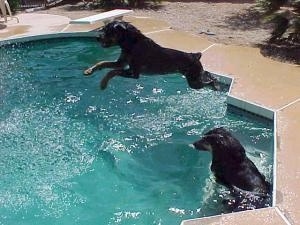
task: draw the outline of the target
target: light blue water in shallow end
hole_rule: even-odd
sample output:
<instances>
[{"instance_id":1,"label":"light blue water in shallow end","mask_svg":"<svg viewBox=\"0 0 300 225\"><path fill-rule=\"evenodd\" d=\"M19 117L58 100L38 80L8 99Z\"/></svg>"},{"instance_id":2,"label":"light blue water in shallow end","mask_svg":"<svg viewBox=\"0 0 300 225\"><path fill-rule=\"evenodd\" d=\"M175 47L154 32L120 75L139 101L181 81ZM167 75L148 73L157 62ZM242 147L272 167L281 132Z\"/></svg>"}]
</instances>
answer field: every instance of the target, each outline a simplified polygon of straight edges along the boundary
<instances>
[{"instance_id":1,"label":"light blue water in shallow end","mask_svg":"<svg viewBox=\"0 0 300 225\"><path fill-rule=\"evenodd\" d=\"M178 224L184 219L219 214L222 208L220 193L225 189L216 184L209 169L211 157L208 153L196 151L188 146L204 133L216 126L224 126L232 131L246 148L248 155L270 181L272 174L273 143L272 124L231 113L227 110L226 99L226 92L214 91L207 89L193 90L188 87L184 78L178 74L166 76L142 77L138 80L116 77L111 81L106 91L99 90L99 80L109 70L97 71L93 77L83 77L82 71L97 61L116 59L121 51L117 48L101 49L95 41L90 39L65 39L32 43L0 49L0 216L0 224L27 224L60 225L113 224L132 225L159 224L163 225Z\"/></svg>"}]
</instances>

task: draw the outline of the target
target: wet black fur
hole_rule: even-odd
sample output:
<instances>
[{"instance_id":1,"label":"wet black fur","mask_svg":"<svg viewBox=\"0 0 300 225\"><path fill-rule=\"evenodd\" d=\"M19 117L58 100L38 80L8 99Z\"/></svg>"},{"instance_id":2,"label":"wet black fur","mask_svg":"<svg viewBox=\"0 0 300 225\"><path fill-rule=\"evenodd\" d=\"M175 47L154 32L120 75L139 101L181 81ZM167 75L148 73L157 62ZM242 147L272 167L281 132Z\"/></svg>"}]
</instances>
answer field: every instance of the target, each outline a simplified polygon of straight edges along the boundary
<instances>
[{"instance_id":1,"label":"wet black fur","mask_svg":"<svg viewBox=\"0 0 300 225\"><path fill-rule=\"evenodd\" d=\"M121 53L117 61L113 62L99 62L85 72L87 76L97 69L108 68L112 68L115 70L110 71L102 81L101 85L102 89L106 88L108 82L112 77L117 76L138 79L141 74L153 75L156 74L165 74L179 72L185 76L190 87L194 89L199 89L207 85L209 85L216 89L217 89L216 80L211 74L203 70L203 68L200 62L201 53L188 53L168 48L162 47L149 38L142 34L139 30L129 23L122 21L114 21L109 23L99 30L99 35L97 39L101 44L105 48L117 45L121 47Z\"/></svg>"},{"instance_id":2,"label":"wet black fur","mask_svg":"<svg viewBox=\"0 0 300 225\"><path fill-rule=\"evenodd\" d=\"M217 182L229 188L235 196L235 202L233 205L233 211L238 211L238 208L247 208L244 203L249 204L251 203L251 208L260 208L266 205L271 192L271 185L259 171L255 165L246 155L245 149L237 139L228 131L223 128L215 128L204 135L200 140L193 143L195 148L202 151L211 151L212 155L212 159L211 170L214 174ZM244 206L240 206L243 201Z\"/></svg>"}]
</instances>

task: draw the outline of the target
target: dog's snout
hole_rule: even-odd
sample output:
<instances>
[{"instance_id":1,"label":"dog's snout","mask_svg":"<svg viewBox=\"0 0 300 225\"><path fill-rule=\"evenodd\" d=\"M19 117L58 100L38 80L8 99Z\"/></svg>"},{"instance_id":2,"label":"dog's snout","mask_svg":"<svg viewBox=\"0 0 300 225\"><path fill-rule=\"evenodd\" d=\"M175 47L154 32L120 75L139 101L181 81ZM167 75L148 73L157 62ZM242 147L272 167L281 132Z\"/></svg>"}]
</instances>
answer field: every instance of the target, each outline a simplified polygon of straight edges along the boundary
<instances>
[{"instance_id":1,"label":"dog's snout","mask_svg":"<svg viewBox=\"0 0 300 225\"><path fill-rule=\"evenodd\" d=\"M106 47L107 43L106 44L107 40L106 41L105 36L104 32L99 32L96 38L96 39L100 44L101 42L102 47Z\"/></svg>"},{"instance_id":2,"label":"dog's snout","mask_svg":"<svg viewBox=\"0 0 300 225\"><path fill-rule=\"evenodd\" d=\"M103 39L105 34L104 30L103 29L103 28L99 29L97 31L97 39Z\"/></svg>"},{"instance_id":3,"label":"dog's snout","mask_svg":"<svg viewBox=\"0 0 300 225\"><path fill-rule=\"evenodd\" d=\"M212 151L212 146L207 142L205 137L193 143L195 149L202 151Z\"/></svg>"},{"instance_id":4,"label":"dog's snout","mask_svg":"<svg viewBox=\"0 0 300 225\"><path fill-rule=\"evenodd\" d=\"M100 38L99 36L95 39L99 42L101 42L103 40L101 36Z\"/></svg>"},{"instance_id":5,"label":"dog's snout","mask_svg":"<svg viewBox=\"0 0 300 225\"><path fill-rule=\"evenodd\" d=\"M104 32L98 32L97 39L98 39L102 40L104 37Z\"/></svg>"}]
</instances>

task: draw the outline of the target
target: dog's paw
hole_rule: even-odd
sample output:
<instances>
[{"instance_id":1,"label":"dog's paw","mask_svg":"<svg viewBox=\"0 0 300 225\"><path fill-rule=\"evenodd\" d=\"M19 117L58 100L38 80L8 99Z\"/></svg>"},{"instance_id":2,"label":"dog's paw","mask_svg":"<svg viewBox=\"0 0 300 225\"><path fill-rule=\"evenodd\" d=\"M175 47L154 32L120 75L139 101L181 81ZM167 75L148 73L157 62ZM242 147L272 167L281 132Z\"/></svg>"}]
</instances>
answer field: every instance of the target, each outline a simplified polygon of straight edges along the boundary
<instances>
[{"instance_id":1,"label":"dog's paw","mask_svg":"<svg viewBox=\"0 0 300 225\"><path fill-rule=\"evenodd\" d=\"M221 89L220 83L218 81L214 81L212 85L213 89L213 90L218 91L222 90Z\"/></svg>"},{"instance_id":2,"label":"dog's paw","mask_svg":"<svg viewBox=\"0 0 300 225\"><path fill-rule=\"evenodd\" d=\"M83 72L85 76L88 76L92 74L93 73L93 69L91 68L86 69L84 72Z\"/></svg>"}]
</instances>

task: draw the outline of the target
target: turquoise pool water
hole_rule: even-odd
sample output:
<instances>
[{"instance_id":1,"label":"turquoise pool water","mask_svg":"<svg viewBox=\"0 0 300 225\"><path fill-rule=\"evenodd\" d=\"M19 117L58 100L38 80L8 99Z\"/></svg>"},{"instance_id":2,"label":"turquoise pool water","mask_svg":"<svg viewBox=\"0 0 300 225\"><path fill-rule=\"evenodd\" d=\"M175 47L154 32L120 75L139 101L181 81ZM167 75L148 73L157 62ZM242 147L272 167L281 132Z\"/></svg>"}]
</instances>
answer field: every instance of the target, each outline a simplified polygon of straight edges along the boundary
<instances>
[{"instance_id":1,"label":"turquoise pool water","mask_svg":"<svg viewBox=\"0 0 300 225\"><path fill-rule=\"evenodd\" d=\"M216 184L209 170L211 157L208 153L196 151L188 146L200 137L203 133L216 126L224 126L232 131L241 141L246 148L249 156L270 181L272 176L273 144L273 128L270 122L230 112L225 104L227 92L204 89L196 91L189 88L184 78L177 74L166 76L142 77L138 80L115 77L104 92L99 89L99 82L106 70L96 72L93 77L84 77L82 71L99 60L117 59L119 48L101 49L93 39L58 39L4 47L0 49L0 183L0 224L26 224L61 225L112 224L133 225L158 224L162 225L177 224L186 219L218 214L222 209L222 195L224 188Z\"/></svg>"}]
</instances>

